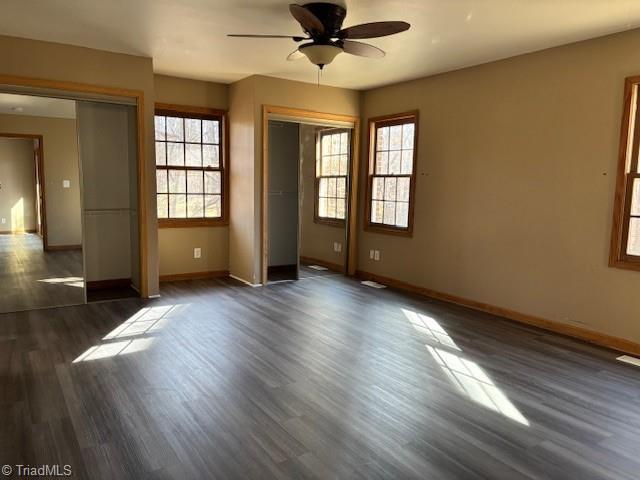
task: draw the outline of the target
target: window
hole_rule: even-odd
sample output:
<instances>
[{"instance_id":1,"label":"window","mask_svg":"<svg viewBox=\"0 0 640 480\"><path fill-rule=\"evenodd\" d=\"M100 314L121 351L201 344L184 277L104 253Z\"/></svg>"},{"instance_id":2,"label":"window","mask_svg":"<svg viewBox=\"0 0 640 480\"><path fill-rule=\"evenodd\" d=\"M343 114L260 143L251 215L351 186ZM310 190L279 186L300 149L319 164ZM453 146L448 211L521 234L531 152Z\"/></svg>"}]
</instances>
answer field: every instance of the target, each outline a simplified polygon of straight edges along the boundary
<instances>
[{"instance_id":1,"label":"window","mask_svg":"<svg viewBox=\"0 0 640 480\"><path fill-rule=\"evenodd\" d=\"M350 135L348 130L344 129L329 129L318 132L318 151L316 157L316 197L315 219L316 223L322 223L340 225L344 225L346 214L347 181L350 150Z\"/></svg>"},{"instance_id":2,"label":"window","mask_svg":"<svg viewBox=\"0 0 640 480\"><path fill-rule=\"evenodd\" d=\"M157 210L160 227L189 226L198 226L224 224L226 217L225 203L226 184L223 139L225 118L222 112L167 109L157 107L155 118L155 139L157 195Z\"/></svg>"},{"instance_id":3,"label":"window","mask_svg":"<svg viewBox=\"0 0 640 480\"><path fill-rule=\"evenodd\" d=\"M610 266L640 270L640 166L639 162L640 132L640 97L639 93L640 77L631 77L626 79L619 156L619 161L614 206L610 261Z\"/></svg>"},{"instance_id":4,"label":"window","mask_svg":"<svg viewBox=\"0 0 640 480\"><path fill-rule=\"evenodd\" d=\"M417 111L402 114L371 119L369 121L370 143L368 179L367 186L367 216L366 229L380 232L411 236L413 224L412 218L415 183L415 170L418 117Z\"/></svg>"}]
</instances>

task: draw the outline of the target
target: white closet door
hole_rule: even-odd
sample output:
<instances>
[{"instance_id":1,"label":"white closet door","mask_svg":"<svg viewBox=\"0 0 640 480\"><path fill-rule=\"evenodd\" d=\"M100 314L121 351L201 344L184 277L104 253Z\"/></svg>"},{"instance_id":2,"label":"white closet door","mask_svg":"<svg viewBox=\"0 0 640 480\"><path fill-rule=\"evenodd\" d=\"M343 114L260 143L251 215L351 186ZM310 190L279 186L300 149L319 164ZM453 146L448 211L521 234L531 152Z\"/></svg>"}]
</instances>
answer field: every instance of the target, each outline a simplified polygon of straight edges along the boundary
<instances>
[{"instance_id":1,"label":"white closet door","mask_svg":"<svg viewBox=\"0 0 640 480\"><path fill-rule=\"evenodd\" d=\"M87 281L131 279L134 286L139 286L139 257L137 211L137 192L136 115L135 108L130 106L84 101L77 104L78 134L83 183L83 216Z\"/></svg>"}]
</instances>

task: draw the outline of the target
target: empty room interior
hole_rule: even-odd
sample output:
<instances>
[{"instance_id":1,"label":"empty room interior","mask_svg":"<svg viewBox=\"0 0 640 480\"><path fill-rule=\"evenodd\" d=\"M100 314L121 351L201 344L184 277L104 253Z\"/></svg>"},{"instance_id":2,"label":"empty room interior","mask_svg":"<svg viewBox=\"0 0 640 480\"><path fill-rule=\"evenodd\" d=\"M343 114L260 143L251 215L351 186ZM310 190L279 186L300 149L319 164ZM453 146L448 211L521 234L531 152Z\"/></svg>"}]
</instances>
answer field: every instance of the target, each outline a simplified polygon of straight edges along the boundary
<instances>
[{"instance_id":1,"label":"empty room interior","mask_svg":"<svg viewBox=\"0 0 640 480\"><path fill-rule=\"evenodd\" d=\"M6 478L159 479L639 479L640 467L640 3L632 0L549 1L341 0L293 4L279 0L150 2L5 0L0 19L0 467Z\"/></svg>"}]
</instances>

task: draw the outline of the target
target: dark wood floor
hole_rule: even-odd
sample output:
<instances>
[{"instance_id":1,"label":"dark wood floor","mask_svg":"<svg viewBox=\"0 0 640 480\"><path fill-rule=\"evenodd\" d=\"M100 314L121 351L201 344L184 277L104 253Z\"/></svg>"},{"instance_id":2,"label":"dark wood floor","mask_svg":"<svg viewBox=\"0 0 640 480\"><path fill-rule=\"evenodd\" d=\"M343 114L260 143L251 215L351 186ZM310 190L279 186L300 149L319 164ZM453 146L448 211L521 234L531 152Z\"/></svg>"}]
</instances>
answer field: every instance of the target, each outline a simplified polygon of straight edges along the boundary
<instances>
[{"instance_id":1,"label":"dark wood floor","mask_svg":"<svg viewBox=\"0 0 640 480\"><path fill-rule=\"evenodd\" d=\"M615 362L615 353L459 307L412 297L394 291L372 289L343 276L323 276L261 288L245 287L229 279L165 284L159 300L131 299L73 307L0 315L0 457L5 464L70 464L78 478L104 479L311 478L519 479L523 478L586 479L637 479L640 475L640 369Z\"/></svg>"},{"instance_id":2,"label":"dark wood floor","mask_svg":"<svg viewBox=\"0 0 640 480\"><path fill-rule=\"evenodd\" d=\"M35 234L0 234L0 283L1 287L0 302L0 312L6 312L65 305L72 305L84 303L82 250L44 252L41 238Z\"/></svg>"}]
</instances>

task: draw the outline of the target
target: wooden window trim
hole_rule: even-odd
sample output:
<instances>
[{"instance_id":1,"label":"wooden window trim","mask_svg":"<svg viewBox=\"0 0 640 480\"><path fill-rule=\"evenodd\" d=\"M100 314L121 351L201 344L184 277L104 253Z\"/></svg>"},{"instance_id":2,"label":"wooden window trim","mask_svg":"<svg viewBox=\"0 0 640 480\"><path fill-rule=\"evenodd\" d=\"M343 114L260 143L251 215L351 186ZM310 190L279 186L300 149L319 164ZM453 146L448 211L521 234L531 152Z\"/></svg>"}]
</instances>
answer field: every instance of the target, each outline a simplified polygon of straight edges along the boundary
<instances>
[{"instance_id":1,"label":"wooden window trim","mask_svg":"<svg viewBox=\"0 0 640 480\"><path fill-rule=\"evenodd\" d=\"M160 166L164 169L207 171L220 171L222 176L221 194L222 214L220 218L203 219L199 218L158 218L158 228L224 227L229 225L229 158L228 154L229 148L229 125L227 111L202 107L160 103L156 103L154 115L181 117L186 118L215 119L221 121L220 130L220 168L208 167L168 166ZM155 146L155 132L154 134L154 148Z\"/></svg>"},{"instance_id":2,"label":"wooden window trim","mask_svg":"<svg viewBox=\"0 0 640 480\"><path fill-rule=\"evenodd\" d=\"M348 191L349 179L349 171L352 154L352 140L353 136L351 130L347 128L331 128L318 131L316 135L316 160L314 166L314 223L329 226L340 228L344 228L346 224L346 218L348 215L348 210L347 206L349 195ZM328 134L347 133L349 138L348 162L346 175L317 175L317 168L318 156L322 156L321 138L323 133L327 134L327 132L332 132ZM319 214L319 190L320 178L345 178L346 189L345 192L345 219L336 219L321 217Z\"/></svg>"},{"instance_id":3,"label":"wooden window trim","mask_svg":"<svg viewBox=\"0 0 640 480\"><path fill-rule=\"evenodd\" d=\"M609 263L609 267L640 271L640 257L626 254L629 227L633 179L640 178L640 174L634 172L638 172L638 156L640 148L640 76L633 76L625 79L622 119L621 123L615 196L614 201Z\"/></svg>"},{"instance_id":4,"label":"wooden window trim","mask_svg":"<svg viewBox=\"0 0 640 480\"><path fill-rule=\"evenodd\" d=\"M397 114L369 118L367 134L368 136L368 150L367 154L368 160L367 179L366 177L365 215L364 230L370 232L406 237L413 237L414 215L417 159L419 130L419 110L414 110ZM373 177L382 175L374 175L375 160L377 136L375 131L379 127L393 126L406 123L408 120L412 120L415 126L414 131L413 166L411 175L388 175L394 177L410 177L410 183L408 217L408 226L405 228L379 224L371 222L371 216Z\"/></svg>"}]
</instances>

